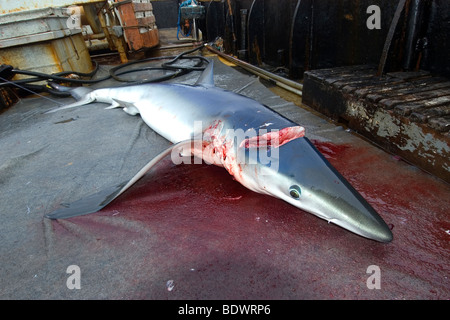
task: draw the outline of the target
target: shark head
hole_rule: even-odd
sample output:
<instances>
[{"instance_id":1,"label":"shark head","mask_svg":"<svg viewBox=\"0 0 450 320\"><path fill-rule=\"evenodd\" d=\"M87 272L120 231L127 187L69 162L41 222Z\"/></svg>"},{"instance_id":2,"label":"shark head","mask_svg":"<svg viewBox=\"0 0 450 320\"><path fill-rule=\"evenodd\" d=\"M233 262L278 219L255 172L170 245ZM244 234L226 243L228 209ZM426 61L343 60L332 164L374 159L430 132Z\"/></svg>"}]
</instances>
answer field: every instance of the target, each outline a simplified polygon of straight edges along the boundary
<instances>
[{"instance_id":1,"label":"shark head","mask_svg":"<svg viewBox=\"0 0 450 320\"><path fill-rule=\"evenodd\" d=\"M266 151L252 152L250 148L245 151L245 159L240 166L241 171L239 181L251 190L261 193L268 194L281 199L300 209L315 215L361 236L381 242L390 242L393 236L388 226L372 207L350 184L342 175L337 172L307 138L300 138L270 150L271 154L263 156Z\"/></svg>"}]
</instances>

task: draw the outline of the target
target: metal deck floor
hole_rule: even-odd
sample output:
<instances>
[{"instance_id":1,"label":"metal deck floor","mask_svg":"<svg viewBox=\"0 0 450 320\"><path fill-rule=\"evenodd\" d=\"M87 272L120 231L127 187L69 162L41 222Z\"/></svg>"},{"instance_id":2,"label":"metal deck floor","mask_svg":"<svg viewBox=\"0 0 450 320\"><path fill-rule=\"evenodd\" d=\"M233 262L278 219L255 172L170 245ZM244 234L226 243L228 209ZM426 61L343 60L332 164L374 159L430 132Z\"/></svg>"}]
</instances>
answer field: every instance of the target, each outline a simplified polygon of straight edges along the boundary
<instances>
[{"instance_id":1,"label":"metal deck floor","mask_svg":"<svg viewBox=\"0 0 450 320\"><path fill-rule=\"evenodd\" d=\"M166 159L100 213L54 222L43 217L55 209L63 202L70 202L132 176L150 159L169 144L145 125L139 117L132 117L118 109L106 110L100 103L50 114L42 114L55 106L43 98L27 98L0 114L0 219L1 299L450 299L450 256L449 185L383 151L341 127L275 95L256 79L215 61L215 80L217 85L257 99L280 113L306 127L307 135L330 161L374 207L392 228L394 239L390 244L382 244L358 236L276 199L249 191L238 183L223 169L208 165L173 165L170 158ZM81 289L69 290L65 283L70 275L66 271L70 265L78 265L81 271ZM380 268L381 289L368 289L367 282L371 274L367 270L374 265ZM186 83L194 83L197 76L189 75L180 80Z\"/></svg>"}]
</instances>

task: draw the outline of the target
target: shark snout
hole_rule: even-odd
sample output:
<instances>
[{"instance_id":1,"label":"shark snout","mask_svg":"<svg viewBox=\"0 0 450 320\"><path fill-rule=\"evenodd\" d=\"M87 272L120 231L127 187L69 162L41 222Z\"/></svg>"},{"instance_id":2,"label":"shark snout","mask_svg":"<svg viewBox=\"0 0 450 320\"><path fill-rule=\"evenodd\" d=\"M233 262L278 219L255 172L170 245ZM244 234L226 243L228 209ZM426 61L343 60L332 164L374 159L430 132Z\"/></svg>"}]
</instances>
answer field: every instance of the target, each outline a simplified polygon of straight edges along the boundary
<instances>
[{"instance_id":1,"label":"shark snout","mask_svg":"<svg viewBox=\"0 0 450 320\"><path fill-rule=\"evenodd\" d=\"M312 201L307 205L310 212L330 222L366 238L381 242L390 242L394 238L389 227L373 207L346 181L341 177L335 176L335 178L341 178L340 184L331 184L323 185L323 190L316 187L309 188L309 194Z\"/></svg>"},{"instance_id":2,"label":"shark snout","mask_svg":"<svg viewBox=\"0 0 450 320\"><path fill-rule=\"evenodd\" d=\"M303 194L297 199L285 199L290 203L299 208L315 215L327 221L363 237L384 243L392 241L393 235L389 227L372 206L354 190L350 188L346 188L333 193L315 190L308 192L304 190Z\"/></svg>"},{"instance_id":3,"label":"shark snout","mask_svg":"<svg viewBox=\"0 0 450 320\"><path fill-rule=\"evenodd\" d=\"M281 194L280 198L307 212L311 213L329 222L337 225L363 237L381 242L390 242L393 238L390 228L376 211L368 202L317 150L307 138L302 138L291 142L280 148L280 168L277 179L272 181L280 189L275 194Z\"/></svg>"},{"instance_id":4,"label":"shark snout","mask_svg":"<svg viewBox=\"0 0 450 320\"><path fill-rule=\"evenodd\" d=\"M367 212L358 212L359 219L353 221L350 219L330 219L329 222L335 224L364 237L370 239L380 242L385 243L391 242L393 240L393 236L392 232L388 226L379 216L373 209Z\"/></svg>"},{"instance_id":5,"label":"shark snout","mask_svg":"<svg viewBox=\"0 0 450 320\"><path fill-rule=\"evenodd\" d=\"M380 228L374 235L374 239L380 242L387 243L392 241L393 239L393 235L390 229L388 228Z\"/></svg>"}]
</instances>

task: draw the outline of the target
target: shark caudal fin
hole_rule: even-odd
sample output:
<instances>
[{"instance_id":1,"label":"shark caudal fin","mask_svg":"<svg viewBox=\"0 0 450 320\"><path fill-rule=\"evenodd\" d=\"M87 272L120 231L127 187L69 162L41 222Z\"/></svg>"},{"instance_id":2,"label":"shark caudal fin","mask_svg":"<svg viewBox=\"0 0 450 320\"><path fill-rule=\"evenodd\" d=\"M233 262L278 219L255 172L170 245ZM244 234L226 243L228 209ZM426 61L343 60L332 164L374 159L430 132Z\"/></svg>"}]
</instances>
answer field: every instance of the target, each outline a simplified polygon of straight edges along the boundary
<instances>
[{"instance_id":1,"label":"shark caudal fin","mask_svg":"<svg viewBox=\"0 0 450 320\"><path fill-rule=\"evenodd\" d=\"M51 113L66 109L72 108L88 104L95 101L95 99L90 93L94 90L84 87L80 87L72 88L63 86L53 83L48 83L52 88L57 90L61 92L69 92L71 96L77 100L77 101L71 104L60 107L55 108L50 110L44 113Z\"/></svg>"},{"instance_id":2,"label":"shark caudal fin","mask_svg":"<svg viewBox=\"0 0 450 320\"><path fill-rule=\"evenodd\" d=\"M77 100L81 100L82 99L89 93L94 90L89 88L83 87L82 86L73 88L74 87L68 87L64 86L51 82L48 85L54 89L60 92L69 92L71 96Z\"/></svg>"}]
</instances>

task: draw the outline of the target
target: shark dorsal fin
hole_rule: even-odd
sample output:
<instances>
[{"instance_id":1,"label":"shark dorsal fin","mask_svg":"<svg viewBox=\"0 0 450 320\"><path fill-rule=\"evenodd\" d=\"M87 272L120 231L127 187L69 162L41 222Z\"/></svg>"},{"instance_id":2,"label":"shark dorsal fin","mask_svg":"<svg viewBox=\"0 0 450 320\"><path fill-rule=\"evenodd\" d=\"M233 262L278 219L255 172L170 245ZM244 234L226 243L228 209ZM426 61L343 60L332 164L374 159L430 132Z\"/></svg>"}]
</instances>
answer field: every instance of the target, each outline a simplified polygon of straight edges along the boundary
<instances>
[{"instance_id":1,"label":"shark dorsal fin","mask_svg":"<svg viewBox=\"0 0 450 320\"><path fill-rule=\"evenodd\" d=\"M214 85L213 66L213 60L210 60L208 59L209 62L205 69L204 69L202 73L195 84L196 86L213 87Z\"/></svg>"}]
</instances>

